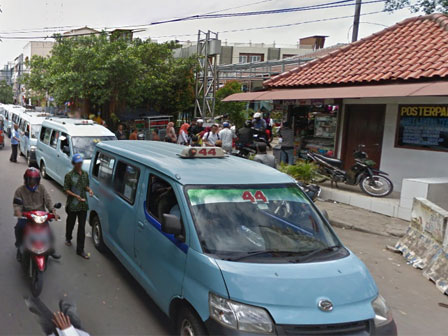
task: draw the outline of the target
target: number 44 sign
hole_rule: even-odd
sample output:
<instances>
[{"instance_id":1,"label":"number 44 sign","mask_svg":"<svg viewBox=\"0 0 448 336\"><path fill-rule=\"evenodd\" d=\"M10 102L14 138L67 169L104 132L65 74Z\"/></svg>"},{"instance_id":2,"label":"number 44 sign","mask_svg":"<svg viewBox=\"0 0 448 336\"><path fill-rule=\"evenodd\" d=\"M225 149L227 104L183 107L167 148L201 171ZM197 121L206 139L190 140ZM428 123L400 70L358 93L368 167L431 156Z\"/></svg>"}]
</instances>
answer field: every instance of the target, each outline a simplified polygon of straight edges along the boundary
<instances>
[{"instance_id":1,"label":"number 44 sign","mask_svg":"<svg viewBox=\"0 0 448 336\"><path fill-rule=\"evenodd\" d=\"M268 203L268 201L263 191L258 190L253 194L249 191L244 191L242 195L243 200L253 202L251 203L255 203L259 201L261 202Z\"/></svg>"}]
</instances>

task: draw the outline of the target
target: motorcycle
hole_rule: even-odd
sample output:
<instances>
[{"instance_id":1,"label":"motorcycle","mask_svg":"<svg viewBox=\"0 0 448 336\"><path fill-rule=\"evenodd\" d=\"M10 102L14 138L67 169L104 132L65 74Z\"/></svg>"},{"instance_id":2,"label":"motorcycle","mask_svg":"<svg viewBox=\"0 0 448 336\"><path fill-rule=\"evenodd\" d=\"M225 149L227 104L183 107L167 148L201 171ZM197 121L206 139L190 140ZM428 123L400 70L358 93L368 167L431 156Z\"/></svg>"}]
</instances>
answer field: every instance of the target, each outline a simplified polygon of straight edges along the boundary
<instances>
[{"instance_id":1,"label":"motorcycle","mask_svg":"<svg viewBox=\"0 0 448 336\"><path fill-rule=\"evenodd\" d=\"M321 187L315 184L307 184L302 182L298 182L299 187L301 188L303 192L305 192L310 199L314 202L315 202L320 195L321 191Z\"/></svg>"},{"instance_id":2,"label":"motorcycle","mask_svg":"<svg viewBox=\"0 0 448 336\"><path fill-rule=\"evenodd\" d=\"M361 190L369 196L378 197L384 197L389 195L393 190L393 182L387 177L388 173L374 168L375 164L372 160L368 160L368 154L364 151L365 145L359 145L353 154L356 163L347 171L342 169L343 163L341 160L324 156L320 154L309 152L306 154L308 159L316 163L319 167L319 173L329 178L332 184L335 183L337 188L337 182L342 182L349 185L359 185Z\"/></svg>"},{"instance_id":3,"label":"motorcycle","mask_svg":"<svg viewBox=\"0 0 448 336\"><path fill-rule=\"evenodd\" d=\"M48 258L53 251L51 233L49 223L51 220L55 219L55 214L44 211L31 211L22 213L22 218L27 220L24 230L21 248L21 264L25 274L30 278L31 282L30 286L32 295L35 297L39 296L43 287L43 274L47 267ZM22 200L14 199L14 204L23 205ZM58 203L53 206L57 209L61 208L61 203Z\"/></svg>"}]
</instances>

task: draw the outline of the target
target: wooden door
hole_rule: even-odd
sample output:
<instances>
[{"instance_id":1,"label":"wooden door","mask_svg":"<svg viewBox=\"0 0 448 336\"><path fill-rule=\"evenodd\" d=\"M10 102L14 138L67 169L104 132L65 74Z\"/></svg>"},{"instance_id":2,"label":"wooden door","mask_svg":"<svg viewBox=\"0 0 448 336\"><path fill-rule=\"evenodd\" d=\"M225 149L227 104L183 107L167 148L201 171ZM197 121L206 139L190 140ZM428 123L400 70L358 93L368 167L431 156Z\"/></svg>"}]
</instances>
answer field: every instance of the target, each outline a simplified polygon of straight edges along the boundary
<instances>
[{"instance_id":1,"label":"wooden door","mask_svg":"<svg viewBox=\"0 0 448 336\"><path fill-rule=\"evenodd\" d=\"M344 127L342 153L342 157L345 169L349 169L354 163L353 152L359 144L365 144L365 149L370 159L376 162L376 167L380 166L382 144L384 127L385 113L386 105L346 105L345 110Z\"/></svg>"}]
</instances>

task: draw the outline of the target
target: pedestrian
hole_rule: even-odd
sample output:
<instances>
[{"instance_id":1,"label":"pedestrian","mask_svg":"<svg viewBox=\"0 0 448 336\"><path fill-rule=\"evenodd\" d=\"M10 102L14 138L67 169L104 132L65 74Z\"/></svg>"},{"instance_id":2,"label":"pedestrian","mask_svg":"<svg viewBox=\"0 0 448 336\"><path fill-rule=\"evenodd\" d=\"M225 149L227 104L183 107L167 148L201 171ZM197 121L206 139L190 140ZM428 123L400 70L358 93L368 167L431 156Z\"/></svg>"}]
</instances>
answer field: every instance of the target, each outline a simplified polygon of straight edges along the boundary
<instances>
[{"instance_id":1,"label":"pedestrian","mask_svg":"<svg viewBox=\"0 0 448 336\"><path fill-rule=\"evenodd\" d=\"M264 164L273 168L276 168L276 162L275 158L272 154L268 154L266 150L267 148L266 144L263 142L256 142L255 144L257 152L256 156L255 154L253 161L261 163Z\"/></svg>"},{"instance_id":2,"label":"pedestrian","mask_svg":"<svg viewBox=\"0 0 448 336\"><path fill-rule=\"evenodd\" d=\"M61 336L89 336L89 334L83 330L80 319L77 313L76 305L68 301L64 300L59 301L59 311L53 313L39 298L31 297L25 297L25 302L28 308L36 317L45 335L52 336L58 335Z\"/></svg>"},{"instance_id":3,"label":"pedestrian","mask_svg":"<svg viewBox=\"0 0 448 336\"><path fill-rule=\"evenodd\" d=\"M177 138L173 122L169 122L167 125L166 129L165 142L177 143Z\"/></svg>"},{"instance_id":4,"label":"pedestrian","mask_svg":"<svg viewBox=\"0 0 448 336\"><path fill-rule=\"evenodd\" d=\"M119 124L118 127L117 132L115 134L117 138L117 140L125 140L127 139L126 135L124 131L124 128L123 124Z\"/></svg>"},{"instance_id":5,"label":"pedestrian","mask_svg":"<svg viewBox=\"0 0 448 336\"><path fill-rule=\"evenodd\" d=\"M294 165L294 134L293 130L289 126L289 122L283 122L282 126L279 131L279 136L281 139L281 144L280 161L286 163L290 165Z\"/></svg>"},{"instance_id":6,"label":"pedestrian","mask_svg":"<svg viewBox=\"0 0 448 336\"><path fill-rule=\"evenodd\" d=\"M218 133L219 127L217 124L213 124L210 130L204 134L202 140L203 140L203 144L208 147L213 147L216 145L216 141L220 140L220 137Z\"/></svg>"},{"instance_id":7,"label":"pedestrian","mask_svg":"<svg viewBox=\"0 0 448 336\"><path fill-rule=\"evenodd\" d=\"M10 161L15 163L16 162L17 162L18 147L20 140L20 135L18 129L18 124L14 124L13 131L12 129L11 136L11 152Z\"/></svg>"},{"instance_id":8,"label":"pedestrian","mask_svg":"<svg viewBox=\"0 0 448 336\"><path fill-rule=\"evenodd\" d=\"M200 144L199 137L197 135L193 135L191 139L191 146L194 147L201 147L201 142Z\"/></svg>"},{"instance_id":9,"label":"pedestrian","mask_svg":"<svg viewBox=\"0 0 448 336\"><path fill-rule=\"evenodd\" d=\"M178 144L183 145L189 145L190 139L189 140L188 130L190 126L188 123L184 123L181 127L179 131L179 135L177 141Z\"/></svg>"},{"instance_id":10,"label":"pedestrian","mask_svg":"<svg viewBox=\"0 0 448 336\"><path fill-rule=\"evenodd\" d=\"M133 129L133 130L129 137L129 140L137 140L138 136L138 132L137 129Z\"/></svg>"},{"instance_id":11,"label":"pedestrian","mask_svg":"<svg viewBox=\"0 0 448 336\"><path fill-rule=\"evenodd\" d=\"M226 121L226 122L223 123L223 129L218 133L220 138L222 142L222 149L229 153L232 151L233 141L233 140L236 136L235 135L230 128L230 123Z\"/></svg>"},{"instance_id":12,"label":"pedestrian","mask_svg":"<svg viewBox=\"0 0 448 336\"><path fill-rule=\"evenodd\" d=\"M66 245L71 247L72 233L77 219L78 219L77 242L77 254L86 259L90 258L88 254L84 252L85 234L85 226L87 217L88 205L86 194L88 192L90 197L93 197L93 192L89 185L89 180L88 173L82 170L83 159L81 154L74 154L72 158L73 169L65 175L64 184L64 190L67 195L66 212L67 212L66 231Z\"/></svg>"},{"instance_id":13,"label":"pedestrian","mask_svg":"<svg viewBox=\"0 0 448 336\"><path fill-rule=\"evenodd\" d=\"M160 141L160 137L158 133L158 131L155 127L152 131L152 133L151 140L154 141Z\"/></svg>"}]
</instances>

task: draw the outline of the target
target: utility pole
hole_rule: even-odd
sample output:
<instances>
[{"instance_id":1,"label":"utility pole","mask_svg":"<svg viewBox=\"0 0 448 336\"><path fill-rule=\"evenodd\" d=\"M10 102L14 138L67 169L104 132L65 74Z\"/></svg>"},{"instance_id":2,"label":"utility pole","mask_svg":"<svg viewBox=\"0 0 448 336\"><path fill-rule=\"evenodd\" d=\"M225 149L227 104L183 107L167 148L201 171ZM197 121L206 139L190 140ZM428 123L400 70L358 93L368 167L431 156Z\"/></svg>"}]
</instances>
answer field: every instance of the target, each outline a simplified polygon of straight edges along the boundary
<instances>
[{"instance_id":1,"label":"utility pole","mask_svg":"<svg viewBox=\"0 0 448 336\"><path fill-rule=\"evenodd\" d=\"M354 19L352 35L352 42L354 42L358 40L359 25L360 21L361 6L362 0L356 0L355 7Z\"/></svg>"}]
</instances>

